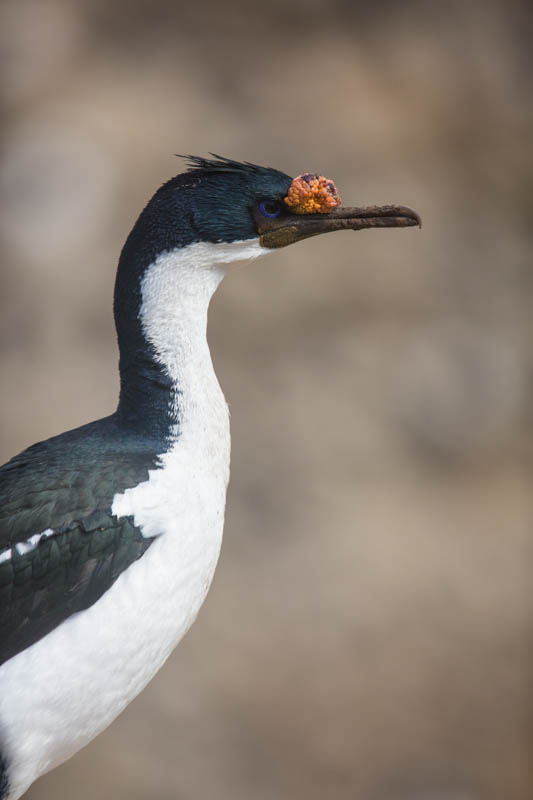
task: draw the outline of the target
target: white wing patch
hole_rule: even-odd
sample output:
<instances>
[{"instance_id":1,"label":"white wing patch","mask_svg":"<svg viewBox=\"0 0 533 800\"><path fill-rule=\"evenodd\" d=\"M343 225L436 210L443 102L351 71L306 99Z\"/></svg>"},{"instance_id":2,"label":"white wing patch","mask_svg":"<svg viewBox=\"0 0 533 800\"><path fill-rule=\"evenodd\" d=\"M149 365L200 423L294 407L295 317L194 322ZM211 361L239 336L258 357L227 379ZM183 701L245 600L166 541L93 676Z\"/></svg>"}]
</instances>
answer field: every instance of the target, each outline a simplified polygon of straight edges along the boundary
<instances>
[{"instance_id":1,"label":"white wing patch","mask_svg":"<svg viewBox=\"0 0 533 800\"><path fill-rule=\"evenodd\" d=\"M13 554L14 549L19 555L23 555L35 549L42 540L48 538L56 533L53 529L49 528L39 533L33 535L26 540L18 543L12 548L8 548L0 552L0 564L10 560Z\"/></svg>"}]
</instances>

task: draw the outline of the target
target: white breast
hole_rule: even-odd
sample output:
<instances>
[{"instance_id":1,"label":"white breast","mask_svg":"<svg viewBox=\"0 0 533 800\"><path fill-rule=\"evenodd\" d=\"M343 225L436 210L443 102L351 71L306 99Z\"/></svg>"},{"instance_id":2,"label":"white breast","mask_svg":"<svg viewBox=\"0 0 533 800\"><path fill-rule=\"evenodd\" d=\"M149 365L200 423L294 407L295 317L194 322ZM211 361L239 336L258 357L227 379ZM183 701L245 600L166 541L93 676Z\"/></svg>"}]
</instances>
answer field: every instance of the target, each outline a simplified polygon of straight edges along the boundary
<instances>
[{"instance_id":1,"label":"white breast","mask_svg":"<svg viewBox=\"0 0 533 800\"><path fill-rule=\"evenodd\" d=\"M175 424L167 452L160 457L160 467L149 473L149 480L114 497L112 512L118 516L132 515L145 536L158 537L142 557L125 571L95 605L74 615L45 637L0 667L0 720L3 749L9 760L10 800L18 798L38 776L65 760L106 727L149 681L193 622L211 583L221 544L230 451L228 411L212 367L206 336L207 310L210 298L224 274L219 264L264 253L256 241L223 245L199 244L161 256L146 272L142 287L143 303L141 313L144 330L176 385Z\"/></svg>"}]
</instances>

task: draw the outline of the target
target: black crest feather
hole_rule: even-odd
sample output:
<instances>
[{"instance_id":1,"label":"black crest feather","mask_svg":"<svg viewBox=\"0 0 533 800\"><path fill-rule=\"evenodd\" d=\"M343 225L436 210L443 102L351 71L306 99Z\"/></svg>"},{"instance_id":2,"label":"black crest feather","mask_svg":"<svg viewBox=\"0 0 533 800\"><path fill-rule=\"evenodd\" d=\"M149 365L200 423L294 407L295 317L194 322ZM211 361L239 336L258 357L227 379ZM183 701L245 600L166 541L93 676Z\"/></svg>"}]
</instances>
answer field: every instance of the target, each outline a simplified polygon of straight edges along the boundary
<instances>
[{"instance_id":1,"label":"black crest feather","mask_svg":"<svg viewBox=\"0 0 533 800\"><path fill-rule=\"evenodd\" d=\"M207 172L239 173L249 175L253 174L258 175L278 171L271 168L257 165L249 162L239 162L232 159L221 156L215 153L210 153L211 158L206 158L188 154L174 154L178 157L185 159L188 165L188 171L192 171L201 170Z\"/></svg>"}]
</instances>

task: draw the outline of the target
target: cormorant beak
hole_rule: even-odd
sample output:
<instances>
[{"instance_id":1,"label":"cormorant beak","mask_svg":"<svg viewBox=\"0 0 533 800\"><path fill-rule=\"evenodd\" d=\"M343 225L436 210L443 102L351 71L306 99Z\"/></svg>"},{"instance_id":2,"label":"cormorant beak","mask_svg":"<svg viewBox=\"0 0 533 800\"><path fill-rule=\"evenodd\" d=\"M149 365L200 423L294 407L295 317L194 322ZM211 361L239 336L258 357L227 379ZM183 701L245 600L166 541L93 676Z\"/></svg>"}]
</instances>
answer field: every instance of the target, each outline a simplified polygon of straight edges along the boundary
<instances>
[{"instance_id":1,"label":"cormorant beak","mask_svg":"<svg viewBox=\"0 0 533 800\"><path fill-rule=\"evenodd\" d=\"M341 230L361 230L367 228L400 227L421 226L421 217L409 207L388 205L389 206L349 207L340 207L326 214L285 214L277 218L266 218L256 212L256 222L260 236L260 244L267 248L278 248L324 233Z\"/></svg>"}]
</instances>

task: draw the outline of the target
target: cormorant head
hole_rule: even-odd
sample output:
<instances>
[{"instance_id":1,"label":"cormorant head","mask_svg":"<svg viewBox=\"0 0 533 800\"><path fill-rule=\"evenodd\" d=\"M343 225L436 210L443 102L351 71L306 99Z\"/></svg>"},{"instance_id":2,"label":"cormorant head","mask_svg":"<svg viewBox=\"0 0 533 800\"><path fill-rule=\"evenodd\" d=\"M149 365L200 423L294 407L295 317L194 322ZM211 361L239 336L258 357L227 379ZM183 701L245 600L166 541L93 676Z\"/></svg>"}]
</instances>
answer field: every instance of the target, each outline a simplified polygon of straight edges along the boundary
<instances>
[{"instance_id":1,"label":"cormorant head","mask_svg":"<svg viewBox=\"0 0 533 800\"><path fill-rule=\"evenodd\" d=\"M211 159L185 155L190 169L168 181L157 191L141 214L126 244L124 255L135 255L135 260L141 258L145 266L161 253L197 243L225 244L256 243L256 254L327 232L346 229L357 230L374 227L405 227L421 224L418 214L405 206L388 206L360 208L340 206L340 198L332 181L309 173L294 179L276 169L238 162L212 154ZM235 247L235 255L242 249L243 257L250 257L250 248Z\"/></svg>"},{"instance_id":2,"label":"cormorant head","mask_svg":"<svg viewBox=\"0 0 533 800\"><path fill-rule=\"evenodd\" d=\"M275 169L237 162L213 154L211 160L187 155L190 169L168 181L156 192L138 218L122 250L115 284L114 307L120 354L121 386L121 414L139 416L139 397L130 387L143 386L148 376L152 386L164 387L162 404L167 403L168 382L174 365L190 348L193 335L205 337L206 314L209 300L230 264L246 260L309 237L336 230L375 227L401 227L419 225L417 213L405 207L342 208L334 182L310 173L293 178Z\"/></svg>"}]
</instances>

